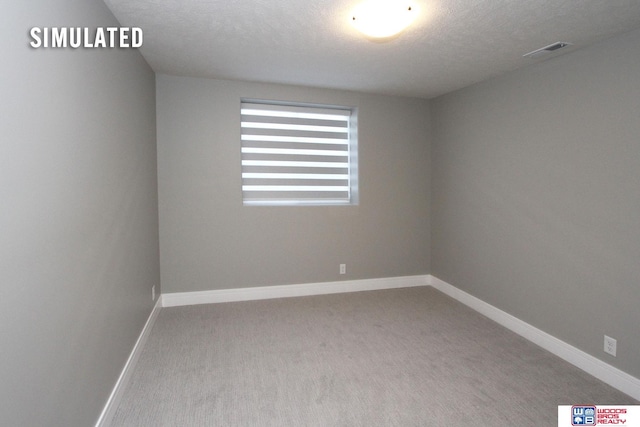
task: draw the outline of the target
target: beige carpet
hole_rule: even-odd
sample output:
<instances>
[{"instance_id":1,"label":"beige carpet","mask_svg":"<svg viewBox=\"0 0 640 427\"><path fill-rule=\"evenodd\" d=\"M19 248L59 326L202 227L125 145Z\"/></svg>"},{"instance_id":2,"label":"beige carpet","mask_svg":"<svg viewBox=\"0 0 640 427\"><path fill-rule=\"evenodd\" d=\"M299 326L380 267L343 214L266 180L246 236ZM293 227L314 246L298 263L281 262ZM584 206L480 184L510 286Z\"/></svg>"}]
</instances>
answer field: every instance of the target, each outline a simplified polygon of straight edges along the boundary
<instances>
[{"instance_id":1,"label":"beige carpet","mask_svg":"<svg viewBox=\"0 0 640 427\"><path fill-rule=\"evenodd\" d=\"M635 400L599 381L430 287L169 308L162 308L113 420L114 426L556 426L558 404L638 404Z\"/></svg>"}]
</instances>

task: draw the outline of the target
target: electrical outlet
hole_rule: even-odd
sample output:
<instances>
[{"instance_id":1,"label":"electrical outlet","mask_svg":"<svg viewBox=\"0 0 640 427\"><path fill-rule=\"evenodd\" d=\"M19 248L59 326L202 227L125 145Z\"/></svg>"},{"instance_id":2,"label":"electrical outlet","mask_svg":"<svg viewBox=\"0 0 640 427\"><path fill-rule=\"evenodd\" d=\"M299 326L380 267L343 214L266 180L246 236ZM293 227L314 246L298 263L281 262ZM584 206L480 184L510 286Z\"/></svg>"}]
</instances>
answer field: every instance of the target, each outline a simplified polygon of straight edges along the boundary
<instances>
[{"instance_id":1,"label":"electrical outlet","mask_svg":"<svg viewBox=\"0 0 640 427\"><path fill-rule=\"evenodd\" d=\"M152 286L152 301L155 301L155 286L156 285Z\"/></svg>"},{"instance_id":2,"label":"electrical outlet","mask_svg":"<svg viewBox=\"0 0 640 427\"><path fill-rule=\"evenodd\" d=\"M339 269L340 274L342 275L346 274L346 264L340 264Z\"/></svg>"},{"instance_id":3,"label":"electrical outlet","mask_svg":"<svg viewBox=\"0 0 640 427\"><path fill-rule=\"evenodd\" d=\"M604 351L609 354L615 357L616 357L617 344L617 340L606 335L604 337Z\"/></svg>"}]
</instances>

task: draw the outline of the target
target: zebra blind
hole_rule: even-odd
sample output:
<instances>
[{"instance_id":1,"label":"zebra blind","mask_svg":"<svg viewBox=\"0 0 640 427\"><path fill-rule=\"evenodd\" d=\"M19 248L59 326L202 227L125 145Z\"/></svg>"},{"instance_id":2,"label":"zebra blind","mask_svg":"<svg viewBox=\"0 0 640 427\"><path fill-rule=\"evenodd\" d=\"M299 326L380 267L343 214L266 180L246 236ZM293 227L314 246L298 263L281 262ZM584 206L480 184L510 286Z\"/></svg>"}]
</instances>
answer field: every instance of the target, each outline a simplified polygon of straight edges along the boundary
<instances>
[{"instance_id":1,"label":"zebra blind","mask_svg":"<svg viewBox=\"0 0 640 427\"><path fill-rule=\"evenodd\" d=\"M241 108L242 193L244 204L280 205L315 204L353 204L352 194L353 176L355 171L351 123L352 110L347 108L337 108L321 106L242 101Z\"/></svg>"}]
</instances>

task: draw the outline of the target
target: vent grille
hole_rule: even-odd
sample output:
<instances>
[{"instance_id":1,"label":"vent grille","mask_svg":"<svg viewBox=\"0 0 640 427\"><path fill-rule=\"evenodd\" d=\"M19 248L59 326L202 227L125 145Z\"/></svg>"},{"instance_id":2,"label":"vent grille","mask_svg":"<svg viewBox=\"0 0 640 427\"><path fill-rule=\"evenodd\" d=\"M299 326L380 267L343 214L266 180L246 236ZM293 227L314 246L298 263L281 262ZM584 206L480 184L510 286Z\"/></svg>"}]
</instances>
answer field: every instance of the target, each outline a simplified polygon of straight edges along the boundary
<instances>
[{"instance_id":1,"label":"vent grille","mask_svg":"<svg viewBox=\"0 0 640 427\"><path fill-rule=\"evenodd\" d=\"M571 43L563 42L557 42L546 46L523 55L523 57L536 58L550 53L560 49L571 45Z\"/></svg>"}]
</instances>

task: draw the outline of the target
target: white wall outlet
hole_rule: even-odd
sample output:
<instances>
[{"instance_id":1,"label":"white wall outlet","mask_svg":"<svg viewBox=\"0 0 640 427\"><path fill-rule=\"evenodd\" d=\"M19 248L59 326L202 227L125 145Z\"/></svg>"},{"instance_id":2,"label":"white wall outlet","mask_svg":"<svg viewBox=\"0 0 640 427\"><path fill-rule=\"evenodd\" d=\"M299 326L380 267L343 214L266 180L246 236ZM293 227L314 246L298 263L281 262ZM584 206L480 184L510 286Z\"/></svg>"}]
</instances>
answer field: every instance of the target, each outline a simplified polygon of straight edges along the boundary
<instances>
[{"instance_id":1,"label":"white wall outlet","mask_svg":"<svg viewBox=\"0 0 640 427\"><path fill-rule=\"evenodd\" d=\"M346 274L346 264L340 264L339 269L339 273L342 275Z\"/></svg>"},{"instance_id":2,"label":"white wall outlet","mask_svg":"<svg viewBox=\"0 0 640 427\"><path fill-rule=\"evenodd\" d=\"M604 337L604 351L609 354L615 357L616 356L617 344L617 340L606 335Z\"/></svg>"},{"instance_id":3,"label":"white wall outlet","mask_svg":"<svg viewBox=\"0 0 640 427\"><path fill-rule=\"evenodd\" d=\"M155 286L156 285L152 286L152 301L155 301Z\"/></svg>"}]
</instances>

